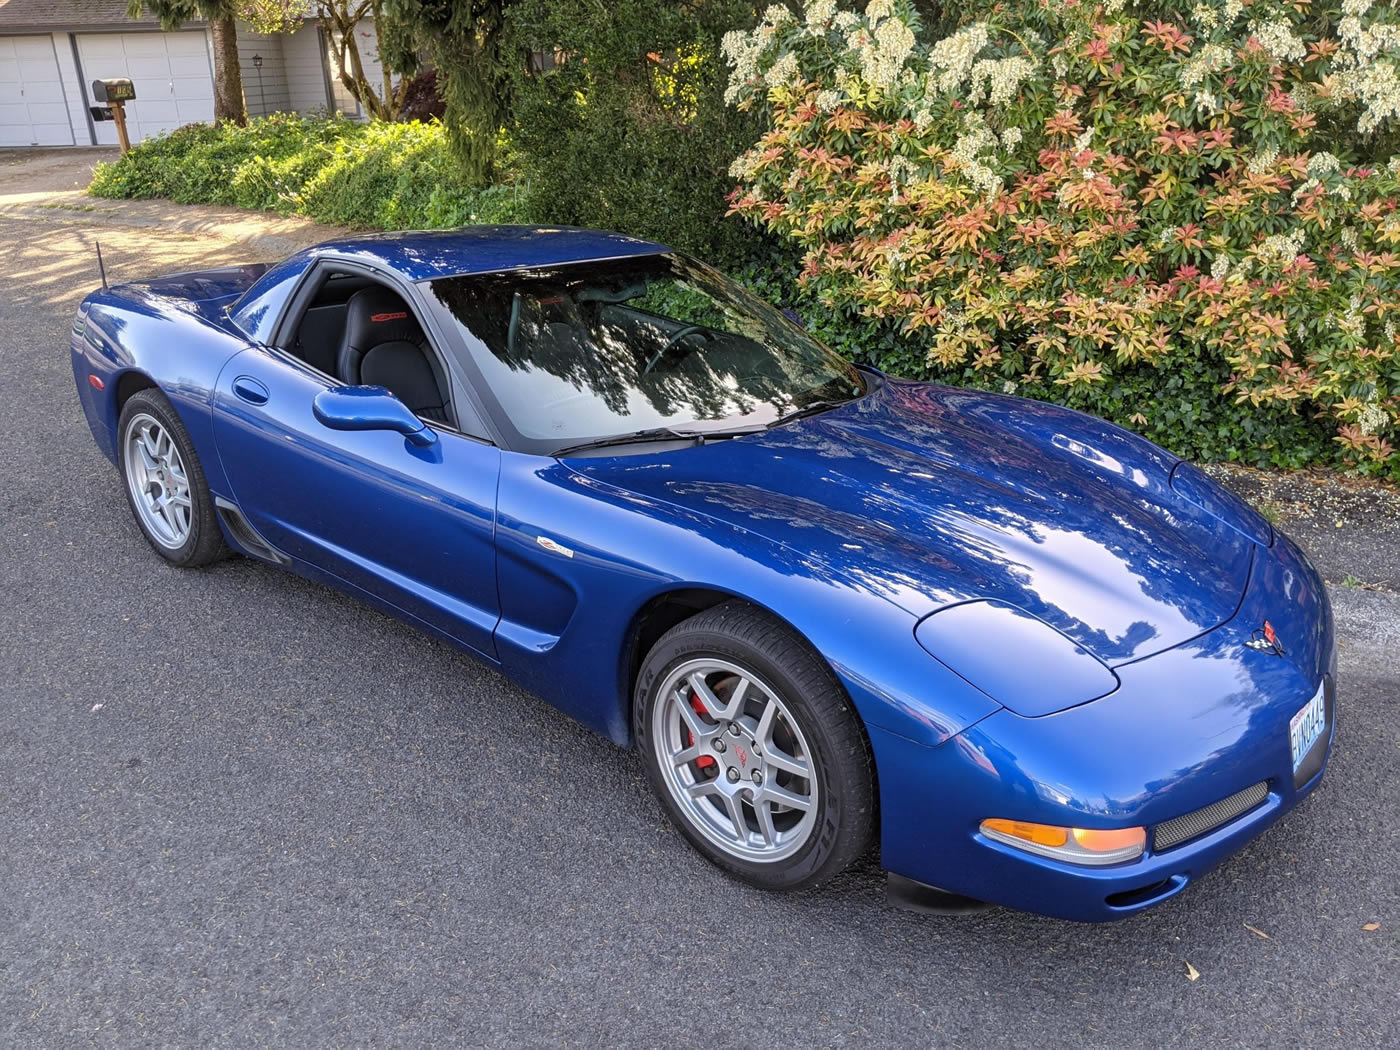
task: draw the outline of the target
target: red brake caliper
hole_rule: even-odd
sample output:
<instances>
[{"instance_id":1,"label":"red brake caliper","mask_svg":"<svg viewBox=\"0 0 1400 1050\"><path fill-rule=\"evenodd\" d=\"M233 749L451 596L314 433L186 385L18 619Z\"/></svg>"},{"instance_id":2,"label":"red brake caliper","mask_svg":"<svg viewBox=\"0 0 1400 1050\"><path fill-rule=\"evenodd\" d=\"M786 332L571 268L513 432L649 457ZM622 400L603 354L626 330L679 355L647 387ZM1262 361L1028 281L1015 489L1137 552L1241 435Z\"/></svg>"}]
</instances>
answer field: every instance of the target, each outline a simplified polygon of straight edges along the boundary
<instances>
[{"instance_id":1,"label":"red brake caliper","mask_svg":"<svg viewBox=\"0 0 1400 1050\"><path fill-rule=\"evenodd\" d=\"M716 766L716 760L711 755L702 755L694 761L698 769L704 770ZM690 705L697 714L703 717L708 716L698 696L693 693L690 699ZM687 747L693 743L693 737L687 728L685 732Z\"/></svg>"}]
</instances>

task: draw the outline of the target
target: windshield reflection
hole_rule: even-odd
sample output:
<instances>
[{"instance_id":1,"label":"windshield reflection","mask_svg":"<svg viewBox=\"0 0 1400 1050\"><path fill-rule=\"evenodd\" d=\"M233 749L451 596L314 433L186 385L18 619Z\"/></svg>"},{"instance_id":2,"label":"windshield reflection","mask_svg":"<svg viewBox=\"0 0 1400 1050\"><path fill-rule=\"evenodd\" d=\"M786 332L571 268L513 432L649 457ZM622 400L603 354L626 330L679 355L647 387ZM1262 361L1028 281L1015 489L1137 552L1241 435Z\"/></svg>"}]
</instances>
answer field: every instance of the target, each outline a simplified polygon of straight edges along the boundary
<instances>
[{"instance_id":1,"label":"windshield reflection","mask_svg":"<svg viewBox=\"0 0 1400 1050\"><path fill-rule=\"evenodd\" d=\"M850 400L866 391L862 374L781 314L717 272L678 255L658 255L484 275L460 276L429 281L430 296L461 333L482 385L504 425L528 451L542 451L659 428L713 432L765 424L817 402Z\"/></svg>"}]
</instances>

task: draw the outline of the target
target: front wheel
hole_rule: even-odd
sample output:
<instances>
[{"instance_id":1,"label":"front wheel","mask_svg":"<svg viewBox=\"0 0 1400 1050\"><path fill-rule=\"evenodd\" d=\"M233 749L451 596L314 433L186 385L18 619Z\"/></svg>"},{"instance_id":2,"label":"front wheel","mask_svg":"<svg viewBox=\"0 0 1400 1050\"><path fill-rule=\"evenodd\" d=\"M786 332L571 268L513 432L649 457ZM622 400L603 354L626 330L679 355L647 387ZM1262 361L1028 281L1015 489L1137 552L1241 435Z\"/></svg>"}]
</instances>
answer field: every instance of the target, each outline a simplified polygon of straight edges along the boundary
<instances>
[{"instance_id":1,"label":"front wheel","mask_svg":"<svg viewBox=\"0 0 1400 1050\"><path fill-rule=\"evenodd\" d=\"M153 548L168 561L183 567L203 566L229 554L216 518L212 497L188 434L168 398L155 389L137 391L124 404L118 426L119 465L128 501L138 525Z\"/></svg>"},{"instance_id":2,"label":"front wheel","mask_svg":"<svg viewBox=\"0 0 1400 1050\"><path fill-rule=\"evenodd\" d=\"M868 849L872 830L874 790L869 749L855 711L827 665L786 625L749 606L733 601L700 613L664 634L645 659L638 679L634 730L653 788L673 821L697 850L718 866L760 888L790 890L813 886L840 872Z\"/></svg>"}]
</instances>

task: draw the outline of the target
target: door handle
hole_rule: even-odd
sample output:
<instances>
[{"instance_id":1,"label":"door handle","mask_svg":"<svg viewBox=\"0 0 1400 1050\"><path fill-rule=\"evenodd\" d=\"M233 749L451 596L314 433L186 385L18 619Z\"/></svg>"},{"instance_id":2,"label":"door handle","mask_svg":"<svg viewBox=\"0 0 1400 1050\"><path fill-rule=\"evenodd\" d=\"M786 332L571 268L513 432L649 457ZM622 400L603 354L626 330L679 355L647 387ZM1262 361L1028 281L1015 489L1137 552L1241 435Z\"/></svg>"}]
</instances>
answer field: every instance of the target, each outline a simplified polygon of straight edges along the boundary
<instances>
[{"instance_id":1,"label":"door handle","mask_svg":"<svg viewBox=\"0 0 1400 1050\"><path fill-rule=\"evenodd\" d=\"M262 383L248 376L239 376L233 381L232 388L234 393L243 400L255 405L265 404L269 398L269 391Z\"/></svg>"}]
</instances>

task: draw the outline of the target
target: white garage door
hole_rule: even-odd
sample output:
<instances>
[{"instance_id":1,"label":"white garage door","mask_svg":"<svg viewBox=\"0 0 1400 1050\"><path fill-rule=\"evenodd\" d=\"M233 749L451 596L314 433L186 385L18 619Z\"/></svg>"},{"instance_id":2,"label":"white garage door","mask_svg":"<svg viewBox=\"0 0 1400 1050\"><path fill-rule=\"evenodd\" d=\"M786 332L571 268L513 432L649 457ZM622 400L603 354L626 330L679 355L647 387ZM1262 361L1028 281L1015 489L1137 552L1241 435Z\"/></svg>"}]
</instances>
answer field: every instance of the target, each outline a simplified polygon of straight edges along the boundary
<instances>
[{"instance_id":1,"label":"white garage door","mask_svg":"<svg viewBox=\"0 0 1400 1050\"><path fill-rule=\"evenodd\" d=\"M0 36L0 146L71 145L74 140L53 44L52 36Z\"/></svg>"},{"instance_id":2,"label":"white garage door","mask_svg":"<svg viewBox=\"0 0 1400 1050\"><path fill-rule=\"evenodd\" d=\"M214 114L212 64L204 31L79 34L77 39L86 93L90 94L91 80L125 78L132 80L136 94L136 100L125 105L128 132L132 142L197 121L212 122ZM96 123L98 143L113 144L118 140L112 122Z\"/></svg>"}]
</instances>

